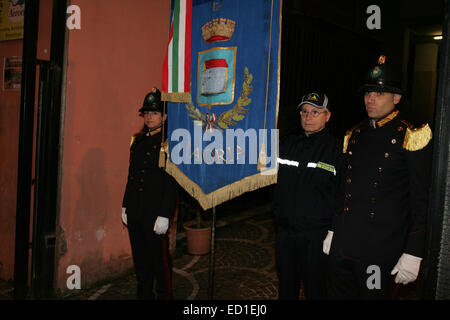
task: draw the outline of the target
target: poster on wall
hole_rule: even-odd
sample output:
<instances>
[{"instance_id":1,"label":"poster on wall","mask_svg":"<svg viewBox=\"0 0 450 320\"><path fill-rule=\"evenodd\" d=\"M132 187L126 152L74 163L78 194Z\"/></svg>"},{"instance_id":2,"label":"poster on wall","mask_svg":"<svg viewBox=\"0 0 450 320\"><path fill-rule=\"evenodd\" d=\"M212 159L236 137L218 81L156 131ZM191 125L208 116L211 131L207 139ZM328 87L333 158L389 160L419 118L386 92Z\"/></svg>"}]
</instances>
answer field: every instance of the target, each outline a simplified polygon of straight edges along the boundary
<instances>
[{"instance_id":1,"label":"poster on wall","mask_svg":"<svg viewBox=\"0 0 450 320\"><path fill-rule=\"evenodd\" d=\"M25 0L0 0L0 41L22 39L23 37L24 16L25 6Z\"/></svg>"},{"instance_id":2,"label":"poster on wall","mask_svg":"<svg viewBox=\"0 0 450 320\"><path fill-rule=\"evenodd\" d=\"M5 57L4 63L3 82L3 90L20 90L21 86L22 62L22 57L15 56L13 57Z\"/></svg>"}]
</instances>

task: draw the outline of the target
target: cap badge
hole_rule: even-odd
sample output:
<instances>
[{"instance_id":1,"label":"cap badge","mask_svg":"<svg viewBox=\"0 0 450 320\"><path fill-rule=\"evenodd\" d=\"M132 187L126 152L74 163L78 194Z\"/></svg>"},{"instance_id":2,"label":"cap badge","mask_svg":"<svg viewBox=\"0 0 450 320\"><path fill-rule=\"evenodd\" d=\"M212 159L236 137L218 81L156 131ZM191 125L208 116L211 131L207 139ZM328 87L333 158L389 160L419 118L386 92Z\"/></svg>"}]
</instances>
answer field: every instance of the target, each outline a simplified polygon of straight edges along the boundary
<instances>
[{"instance_id":1,"label":"cap badge","mask_svg":"<svg viewBox=\"0 0 450 320\"><path fill-rule=\"evenodd\" d=\"M382 71L377 65L371 72L371 77L374 78L378 78L380 75L381 77Z\"/></svg>"},{"instance_id":2,"label":"cap badge","mask_svg":"<svg viewBox=\"0 0 450 320\"><path fill-rule=\"evenodd\" d=\"M314 93L310 93L312 94L308 94L308 97L307 95L306 100L318 101L318 95Z\"/></svg>"}]
</instances>

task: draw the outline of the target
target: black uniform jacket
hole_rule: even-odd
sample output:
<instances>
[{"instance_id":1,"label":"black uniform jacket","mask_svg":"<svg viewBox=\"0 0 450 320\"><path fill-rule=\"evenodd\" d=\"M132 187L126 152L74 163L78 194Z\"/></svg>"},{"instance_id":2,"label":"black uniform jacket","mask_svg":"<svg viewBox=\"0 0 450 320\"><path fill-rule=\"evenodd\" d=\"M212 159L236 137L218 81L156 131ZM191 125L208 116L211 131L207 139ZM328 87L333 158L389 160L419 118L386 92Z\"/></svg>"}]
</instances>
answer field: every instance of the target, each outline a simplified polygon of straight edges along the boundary
<instances>
[{"instance_id":1,"label":"black uniform jacket","mask_svg":"<svg viewBox=\"0 0 450 320\"><path fill-rule=\"evenodd\" d=\"M288 136L281 142L278 163L278 176L273 199L273 208L277 224L284 230L295 235L302 235L311 238L324 238L331 225L338 178L342 161L341 143L335 138L329 134L329 130L326 128L319 132L308 136L304 134Z\"/></svg>"},{"instance_id":2,"label":"black uniform jacket","mask_svg":"<svg viewBox=\"0 0 450 320\"><path fill-rule=\"evenodd\" d=\"M122 206L126 208L128 219L137 219L151 223L155 221L158 216L171 218L175 210L177 191L177 185L174 179L162 168L158 167L161 144L161 130L156 129L153 134L143 135L141 139L135 139L130 148L130 163L127 183Z\"/></svg>"},{"instance_id":3,"label":"black uniform jacket","mask_svg":"<svg viewBox=\"0 0 450 320\"><path fill-rule=\"evenodd\" d=\"M330 255L339 255L370 263L386 263L395 264L403 252L422 258L425 240L429 179L431 136L431 131L428 126L415 130L405 121L400 120L397 110L377 123L366 120L348 132L344 140L345 166L342 184L342 209L338 210L333 225L334 232Z\"/></svg>"}]
</instances>

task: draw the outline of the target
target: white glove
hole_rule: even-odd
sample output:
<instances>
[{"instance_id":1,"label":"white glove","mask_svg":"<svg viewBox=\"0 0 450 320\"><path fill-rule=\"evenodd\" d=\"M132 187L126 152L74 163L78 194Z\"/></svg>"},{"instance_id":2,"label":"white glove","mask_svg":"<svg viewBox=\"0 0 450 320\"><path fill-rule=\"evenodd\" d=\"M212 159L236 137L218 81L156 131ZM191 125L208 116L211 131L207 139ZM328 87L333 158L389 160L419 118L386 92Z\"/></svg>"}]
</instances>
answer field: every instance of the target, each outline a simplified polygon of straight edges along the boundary
<instances>
[{"instance_id":1,"label":"white glove","mask_svg":"<svg viewBox=\"0 0 450 320\"><path fill-rule=\"evenodd\" d=\"M158 216L155 222L154 227L154 232L159 235L164 234L167 232L169 224L169 219L167 218Z\"/></svg>"},{"instance_id":2,"label":"white glove","mask_svg":"<svg viewBox=\"0 0 450 320\"><path fill-rule=\"evenodd\" d=\"M395 283L400 283L405 285L416 280L419 272L420 265L422 258L421 258L404 253L399 259L396 265L392 271L391 275L397 274L395 279Z\"/></svg>"},{"instance_id":3,"label":"white glove","mask_svg":"<svg viewBox=\"0 0 450 320\"><path fill-rule=\"evenodd\" d=\"M328 233L326 237L323 242L323 252L327 255L329 255L329 253L331 245L332 239L334 232L332 231L328 231Z\"/></svg>"},{"instance_id":4,"label":"white glove","mask_svg":"<svg viewBox=\"0 0 450 320\"><path fill-rule=\"evenodd\" d=\"M126 226L127 224L127 219L126 208L122 207L122 221Z\"/></svg>"}]
</instances>

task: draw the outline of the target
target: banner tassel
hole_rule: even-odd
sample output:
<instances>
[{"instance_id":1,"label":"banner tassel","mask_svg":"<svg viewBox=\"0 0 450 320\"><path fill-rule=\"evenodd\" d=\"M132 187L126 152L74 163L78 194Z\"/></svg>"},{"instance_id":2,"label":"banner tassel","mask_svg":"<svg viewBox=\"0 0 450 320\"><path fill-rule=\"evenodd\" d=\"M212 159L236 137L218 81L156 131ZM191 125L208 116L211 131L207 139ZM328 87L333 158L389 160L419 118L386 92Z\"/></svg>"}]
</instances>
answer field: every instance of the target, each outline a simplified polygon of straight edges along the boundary
<instances>
[{"instance_id":1,"label":"banner tassel","mask_svg":"<svg viewBox=\"0 0 450 320\"><path fill-rule=\"evenodd\" d=\"M261 172L262 171L266 170L267 166L267 158L264 149L264 144L262 144L262 145L259 157L258 159L257 170Z\"/></svg>"},{"instance_id":2,"label":"banner tassel","mask_svg":"<svg viewBox=\"0 0 450 320\"><path fill-rule=\"evenodd\" d=\"M159 157L159 167L161 168L165 168L166 164L165 152L164 147L165 146L161 145Z\"/></svg>"}]
</instances>

